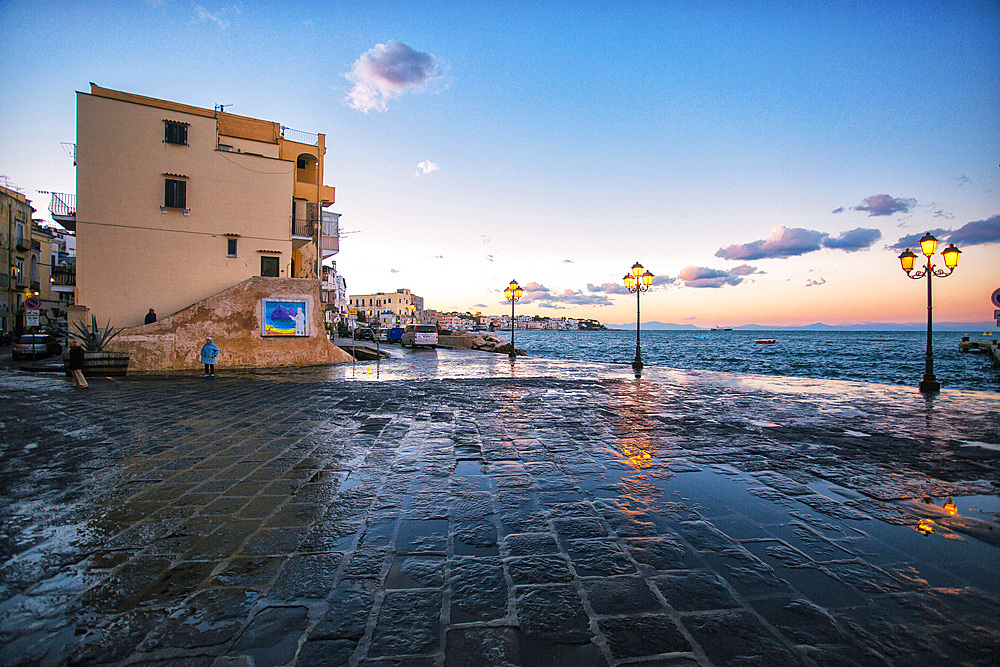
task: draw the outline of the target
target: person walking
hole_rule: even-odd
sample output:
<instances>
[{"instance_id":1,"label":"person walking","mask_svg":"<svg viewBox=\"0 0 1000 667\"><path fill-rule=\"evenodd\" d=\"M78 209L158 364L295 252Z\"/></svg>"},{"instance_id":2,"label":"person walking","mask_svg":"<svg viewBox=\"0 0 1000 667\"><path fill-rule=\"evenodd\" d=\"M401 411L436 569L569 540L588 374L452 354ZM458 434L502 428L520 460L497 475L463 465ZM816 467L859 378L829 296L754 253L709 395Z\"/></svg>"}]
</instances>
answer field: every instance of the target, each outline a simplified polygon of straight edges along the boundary
<instances>
[{"instance_id":1,"label":"person walking","mask_svg":"<svg viewBox=\"0 0 1000 667\"><path fill-rule=\"evenodd\" d=\"M70 349L68 357L68 366L72 379L74 388L85 388L89 386L82 372L85 360L85 353L79 341L73 340L70 344Z\"/></svg>"},{"instance_id":2,"label":"person walking","mask_svg":"<svg viewBox=\"0 0 1000 667\"><path fill-rule=\"evenodd\" d=\"M213 341L212 337L207 337L206 342L201 349L201 361L205 366L205 373L204 377L214 377L214 372L215 360L220 351Z\"/></svg>"},{"instance_id":3,"label":"person walking","mask_svg":"<svg viewBox=\"0 0 1000 667\"><path fill-rule=\"evenodd\" d=\"M157 321L157 317L155 312L153 308L150 308L144 319L144 324L148 324L153 323Z\"/></svg>"}]
</instances>

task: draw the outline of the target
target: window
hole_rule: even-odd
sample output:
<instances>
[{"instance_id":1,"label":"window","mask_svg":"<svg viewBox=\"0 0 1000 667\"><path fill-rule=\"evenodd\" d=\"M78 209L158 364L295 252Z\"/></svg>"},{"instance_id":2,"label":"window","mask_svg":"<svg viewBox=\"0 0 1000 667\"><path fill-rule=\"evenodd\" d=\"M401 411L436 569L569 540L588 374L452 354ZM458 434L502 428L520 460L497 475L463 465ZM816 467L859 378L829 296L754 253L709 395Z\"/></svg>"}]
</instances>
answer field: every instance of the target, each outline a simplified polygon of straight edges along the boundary
<instances>
[{"instance_id":1,"label":"window","mask_svg":"<svg viewBox=\"0 0 1000 667\"><path fill-rule=\"evenodd\" d=\"M268 277L278 277L279 273L279 258L275 257L261 256L261 276Z\"/></svg>"},{"instance_id":2,"label":"window","mask_svg":"<svg viewBox=\"0 0 1000 667\"><path fill-rule=\"evenodd\" d=\"M187 145L187 124L174 121L165 120L165 135L164 142L174 144Z\"/></svg>"},{"instance_id":3,"label":"window","mask_svg":"<svg viewBox=\"0 0 1000 667\"><path fill-rule=\"evenodd\" d=\"M186 209L186 182L169 178L165 180L165 185L164 208L171 208Z\"/></svg>"},{"instance_id":4,"label":"window","mask_svg":"<svg viewBox=\"0 0 1000 667\"><path fill-rule=\"evenodd\" d=\"M228 238L227 241L227 255L230 257L237 257L237 238Z\"/></svg>"}]
</instances>

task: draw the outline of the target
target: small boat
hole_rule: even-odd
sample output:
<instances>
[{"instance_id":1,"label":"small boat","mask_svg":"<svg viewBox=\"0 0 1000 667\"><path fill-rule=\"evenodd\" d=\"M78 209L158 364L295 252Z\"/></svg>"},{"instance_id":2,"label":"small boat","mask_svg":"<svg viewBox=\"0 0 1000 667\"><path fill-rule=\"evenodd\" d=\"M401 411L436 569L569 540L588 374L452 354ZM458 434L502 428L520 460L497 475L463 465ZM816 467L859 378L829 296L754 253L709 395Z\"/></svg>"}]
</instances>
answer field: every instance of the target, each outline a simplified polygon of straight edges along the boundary
<instances>
[{"instance_id":1,"label":"small boat","mask_svg":"<svg viewBox=\"0 0 1000 667\"><path fill-rule=\"evenodd\" d=\"M731 331L734 329L731 327L714 327L710 330L714 332L725 331Z\"/></svg>"},{"instance_id":2,"label":"small boat","mask_svg":"<svg viewBox=\"0 0 1000 667\"><path fill-rule=\"evenodd\" d=\"M774 344L777 342L776 339L758 339L754 341L757 344Z\"/></svg>"}]
</instances>

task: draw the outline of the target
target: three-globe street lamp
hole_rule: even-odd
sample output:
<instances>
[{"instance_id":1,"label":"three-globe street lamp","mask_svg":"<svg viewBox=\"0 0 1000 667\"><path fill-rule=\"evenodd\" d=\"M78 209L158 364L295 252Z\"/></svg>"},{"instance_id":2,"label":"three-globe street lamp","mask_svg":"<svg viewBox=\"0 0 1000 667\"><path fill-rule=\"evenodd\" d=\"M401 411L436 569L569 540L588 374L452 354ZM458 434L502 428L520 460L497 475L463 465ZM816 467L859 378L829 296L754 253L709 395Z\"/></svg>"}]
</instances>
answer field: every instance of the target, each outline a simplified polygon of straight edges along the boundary
<instances>
[{"instance_id":1,"label":"three-globe street lamp","mask_svg":"<svg viewBox=\"0 0 1000 667\"><path fill-rule=\"evenodd\" d=\"M919 384L919 391L926 393L932 393L940 391L940 385L935 378L933 370L932 337L932 277L936 276L941 278L950 276L958 265L961 252L958 248L951 244L941 252L948 271L934 267L931 259L936 250L938 240L928 232L919 241L922 252L927 259L925 266L914 272L915 264L917 256L908 248L899 256L902 268L909 278L914 279L927 278L927 334L925 364L925 370L923 378Z\"/></svg>"},{"instance_id":2,"label":"three-globe street lamp","mask_svg":"<svg viewBox=\"0 0 1000 667\"><path fill-rule=\"evenodd\" d=\"M514 303L519 300L523 293L523 289L518 285L517 281L512 279L509 285L504 291L505 299L511 302L511 341L509 354L509 358L513 361L516 357L516 351L514 345L514 330L515 326L514 311Z\"/></svg>"},{"instance_id":3,"label":"three-globe street lamp","mask_svg":"<svg viewBox=\"0 0 1000 667\"><path fill-rule=\"evenodd\" d=\"M636 345L636 351L635 358L632 364L633 368L637 374L641 372L643 365L641 358L640 341L640 293L648 290L653 280L654 276L637 261L632 267L630 272L626 274L623 278L624 283L629 292L635 292L637 300Z\"/></svg>"}]
</instances>

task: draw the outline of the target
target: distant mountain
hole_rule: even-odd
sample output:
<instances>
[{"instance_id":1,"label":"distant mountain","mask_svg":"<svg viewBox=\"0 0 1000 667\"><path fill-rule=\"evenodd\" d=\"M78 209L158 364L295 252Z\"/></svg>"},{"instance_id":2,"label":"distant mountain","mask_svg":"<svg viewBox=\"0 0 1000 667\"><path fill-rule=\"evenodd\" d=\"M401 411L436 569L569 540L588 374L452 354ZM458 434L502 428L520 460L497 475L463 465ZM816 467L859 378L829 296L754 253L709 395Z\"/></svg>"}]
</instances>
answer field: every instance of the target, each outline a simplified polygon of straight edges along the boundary
<instances>
[{"instance_id":1,"label":"distant mountain","mask_svg":"<svg viewBox=\"0 0 1000 667\"><path fill-rule=\"evenodd\" d=\"M918 323L869 323L846 325L830 325L822 323L794 326L769 326L753 324L747 324L731 327L735 330L753 331L926 331L926 322ZM932 325L935 331L961 332L975 335L983 331L995 329L995 321L981 321L979 322L936 322ZM670 330L709 331L709 328L686 324L665 323L653 321L642 323L642 330ZM608 329L621 330L635 330L635 323L606 324Z\"/></svg>"}]
</instances>

